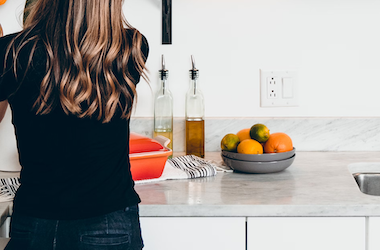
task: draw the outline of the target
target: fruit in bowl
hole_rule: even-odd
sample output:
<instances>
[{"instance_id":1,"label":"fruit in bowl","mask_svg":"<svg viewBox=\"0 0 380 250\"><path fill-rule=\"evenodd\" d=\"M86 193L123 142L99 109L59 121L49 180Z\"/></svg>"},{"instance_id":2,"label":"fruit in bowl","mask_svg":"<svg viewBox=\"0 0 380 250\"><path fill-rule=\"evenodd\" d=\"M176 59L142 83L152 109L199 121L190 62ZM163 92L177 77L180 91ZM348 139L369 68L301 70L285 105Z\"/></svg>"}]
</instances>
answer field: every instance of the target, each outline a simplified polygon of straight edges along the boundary
<instances>
[{"instance_id":1,"label":"fruit in bowl","mask_svg":"<svg viewBox=\"0 0 380 250\"><path fill-rule=\"evenodd\" d=\"M270 130L263 124L254 124L250 129L250 137L255 140L261 143L264 143L269 139L270 135Z\"/></svg>"},{"instance_id":2,"label":"fruit in bowl","mask_svg":"<svg viewBox=\"0 0 380 250\"><path fill-rule=\"evenodd\" d=\"M263 124L255 124L250 128L241 129L236 135L231 133L224 136L221 142L221 156L226 165L233 169L235 171L247 173L272 173L282 171L290 166L293 162L295 158L295 150L290 136L282 132L270 133L269 129Z\"/></svg>"},{"instance_id":3,"label":"fruit in bowl","mask_svg":"<svg viewBox=\"0 0 380 250\"><path fill-rule=\"evenodd\" d=\"M236 152L237 148L237 147L240 143L240 140L238 136L230 133L230 134L225 135L221 141L221 149L225 151L234 152Z\"/></svg>"},{"instance_id":4,"label":"fruit in bowl","mask_svg":"<svg viewBox=\"0 0 380 250\"><path fill-rule=\"evenodd\" d=\"M234 152L241 154L255 154L278 153L282 153L291 151L294 149L292 140L289 135L282 132L271 133L267 126L263 124L255 124L250 128L246 128L239 131L235 134L231 133L225 135L221 141L221 147L222 151Z\"/></svg>"},{"instance_id":5,"label":"fruit in bowl","mask_svg":"<svg viewBox=\"0 0 380 250\"><path fill-rule=\"evenodd\" d=\"M243 129L236 133L236 134L239 138L241 142L242 141L246 139L251 139L250 132L250 128L246 128L244 129Z\"/></svg>"},{"instance_id":6,"label":"fruit in bowl","mask_svg":"<svg viewBox=\"0 0 380 250\"><path fill-rule=\"evenodd\" d=\"M273 133L266 142L264 146L264 151L267 153L280 153L287 152L293 150L293 145L292 140L288 135L284 133L279 132L277 133Z\"/></svg>"},{"instance_id":7,"label":"fruit in bowl","mask_svg":"<svg viewBox=\"0 0 380 250\"><path fill-rule=\"evenodd\" d=\"M241 154L263 154L263 146L257 141L253 139L245 139L238 144L237 148L237 152Z\"/></svg>"}]
</instances>

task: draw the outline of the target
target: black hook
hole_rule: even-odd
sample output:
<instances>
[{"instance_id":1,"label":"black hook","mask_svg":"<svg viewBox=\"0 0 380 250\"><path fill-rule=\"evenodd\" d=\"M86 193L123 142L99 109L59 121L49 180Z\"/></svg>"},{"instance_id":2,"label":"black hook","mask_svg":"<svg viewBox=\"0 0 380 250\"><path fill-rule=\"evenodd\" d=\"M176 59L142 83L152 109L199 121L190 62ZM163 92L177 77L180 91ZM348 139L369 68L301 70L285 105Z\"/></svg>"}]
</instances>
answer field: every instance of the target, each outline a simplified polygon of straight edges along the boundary
<instances>
[{"instance_id":1,"label":"black hook","mask_svg":"<svg viewBox=\"0 0 380 250\"><path fill-rule=\"evenodd\" d=\"M172 44L172 0L162 0L162 44Z\"/></svg>"}]
</instances>

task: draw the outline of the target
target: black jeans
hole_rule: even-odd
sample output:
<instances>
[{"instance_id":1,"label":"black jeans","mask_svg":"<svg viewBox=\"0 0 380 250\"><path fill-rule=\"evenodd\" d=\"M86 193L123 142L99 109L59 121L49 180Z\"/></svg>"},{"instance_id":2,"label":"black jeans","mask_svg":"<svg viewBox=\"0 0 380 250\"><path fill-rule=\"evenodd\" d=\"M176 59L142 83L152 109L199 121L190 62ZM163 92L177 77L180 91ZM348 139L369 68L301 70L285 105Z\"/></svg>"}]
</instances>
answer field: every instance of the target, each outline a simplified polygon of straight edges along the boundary
<instances>
[{"instance_id":1,"label":"black jeans","mask_svg":"<svg viewBox=\"0 0 380 250\"><path fill-rule=\"evenodd\" d=\"M143 246L140 227L138 205L114 212L101 216L86 219L74 220L50 220L31 217L13 213L11 221L10 240L5 250L141 250Z\"/></svg>"}]
</instances>

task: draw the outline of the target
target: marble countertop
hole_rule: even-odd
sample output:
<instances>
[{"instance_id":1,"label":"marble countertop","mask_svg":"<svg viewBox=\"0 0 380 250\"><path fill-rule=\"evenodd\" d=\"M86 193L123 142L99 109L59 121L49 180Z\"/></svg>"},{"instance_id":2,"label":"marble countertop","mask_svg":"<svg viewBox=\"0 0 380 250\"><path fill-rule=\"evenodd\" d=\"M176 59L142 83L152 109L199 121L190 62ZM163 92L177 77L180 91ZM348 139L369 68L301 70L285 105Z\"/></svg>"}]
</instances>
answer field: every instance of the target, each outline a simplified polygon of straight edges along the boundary
<instances>
[{"instance_id":1,"label":"marble countertop","mask_svg":"<svg viewBox=\"0 0 380 250\"><path fill-rule=\"evenodd\" d=\"M380 152L297 152L296 158L292 165L284 171L278 173L264 174L220 173L213 177L184 180L170 180L158 182L136 184L136 190L139 194L142 201L140 205L140 215L144 217L155 216L163 217L188 216L275 216L380 216L380 196L372 196L361 193L348 167L352 163L356 172L367 163L375 162L380 163ZM2 202L0 206L0 224L11 214L11 202ZM206 159L217 161L221 161L220 152L207 152ZM19 173L0 172L0 177L6 177L17 176Z\"/></svg>"},{"instance_id":2,"label":"marble countertop","mask_svg":"<svg viewBox=\"0 0 380 250\"><path fill-rule=\"evenodd\" d=\"M364 166L370 162L380 162L380 152L297 152L296 158L293 164L283 172L268 174L218 173L218 176L187 180L171 180L159 182L142 184L136 184L136 189L142 200L140 207L140 216L154 216L166 217L177 216L322 216L380 216L380 196L372 196L364 194L360 191L347 166L353 163ZM221 160L219 152L211 152L206 154L206 158L217 161Z\"/></svg>"}]
</instances>

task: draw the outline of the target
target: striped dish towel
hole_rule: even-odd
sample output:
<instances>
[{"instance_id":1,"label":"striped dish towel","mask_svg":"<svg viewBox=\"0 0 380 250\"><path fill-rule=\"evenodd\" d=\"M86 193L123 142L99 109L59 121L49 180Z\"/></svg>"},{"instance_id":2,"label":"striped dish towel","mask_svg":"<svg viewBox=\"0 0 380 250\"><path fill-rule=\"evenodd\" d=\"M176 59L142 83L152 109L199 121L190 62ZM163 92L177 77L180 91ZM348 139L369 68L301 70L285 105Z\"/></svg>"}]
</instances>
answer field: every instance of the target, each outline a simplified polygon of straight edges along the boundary
<instances>
[{"instance_id":1,"label":"striped dish towel","mask_svg":"<svg viewBox=\"0 0 380 250\"><path fill-rule=\"evenodd\" d=\"M183 171L187 174L188 178L196 178L216 175L216 167L213 163L208 162L201 158L193 155L185 155L187 156L182 156L171 158L173 159L168 159L168 162L174 167Z\"/></svg>"},{"instance_id":2,"label":"striped dish towel","mask_svg":"<svg viewBox=\"0 0 380 250\"><path fill-rule=\"evenodd\" d=\"M12 201L14 197L16 192L20 185L20 182L18 177L11 177L9 178L1 178L0 181L0 202L3 202Z\"/></svg>"},{"instance_id":3,"label":"striped dish towel","mask_svg":"<svg viewBox=\"0 0 380 250\"><path fill-rule=\"evenodd\" d=\"M141 180L135 181L136 184L143 183L158 182L156 181L179 179L190 179L203 177L214 176L216 175L219 169L216 165L209 161L207 161L202 158L192 155L188 155L184 156L180 156L169 159L167 161L162 174L161 177L152 179Z\"/></svg>"}]
</instances>

